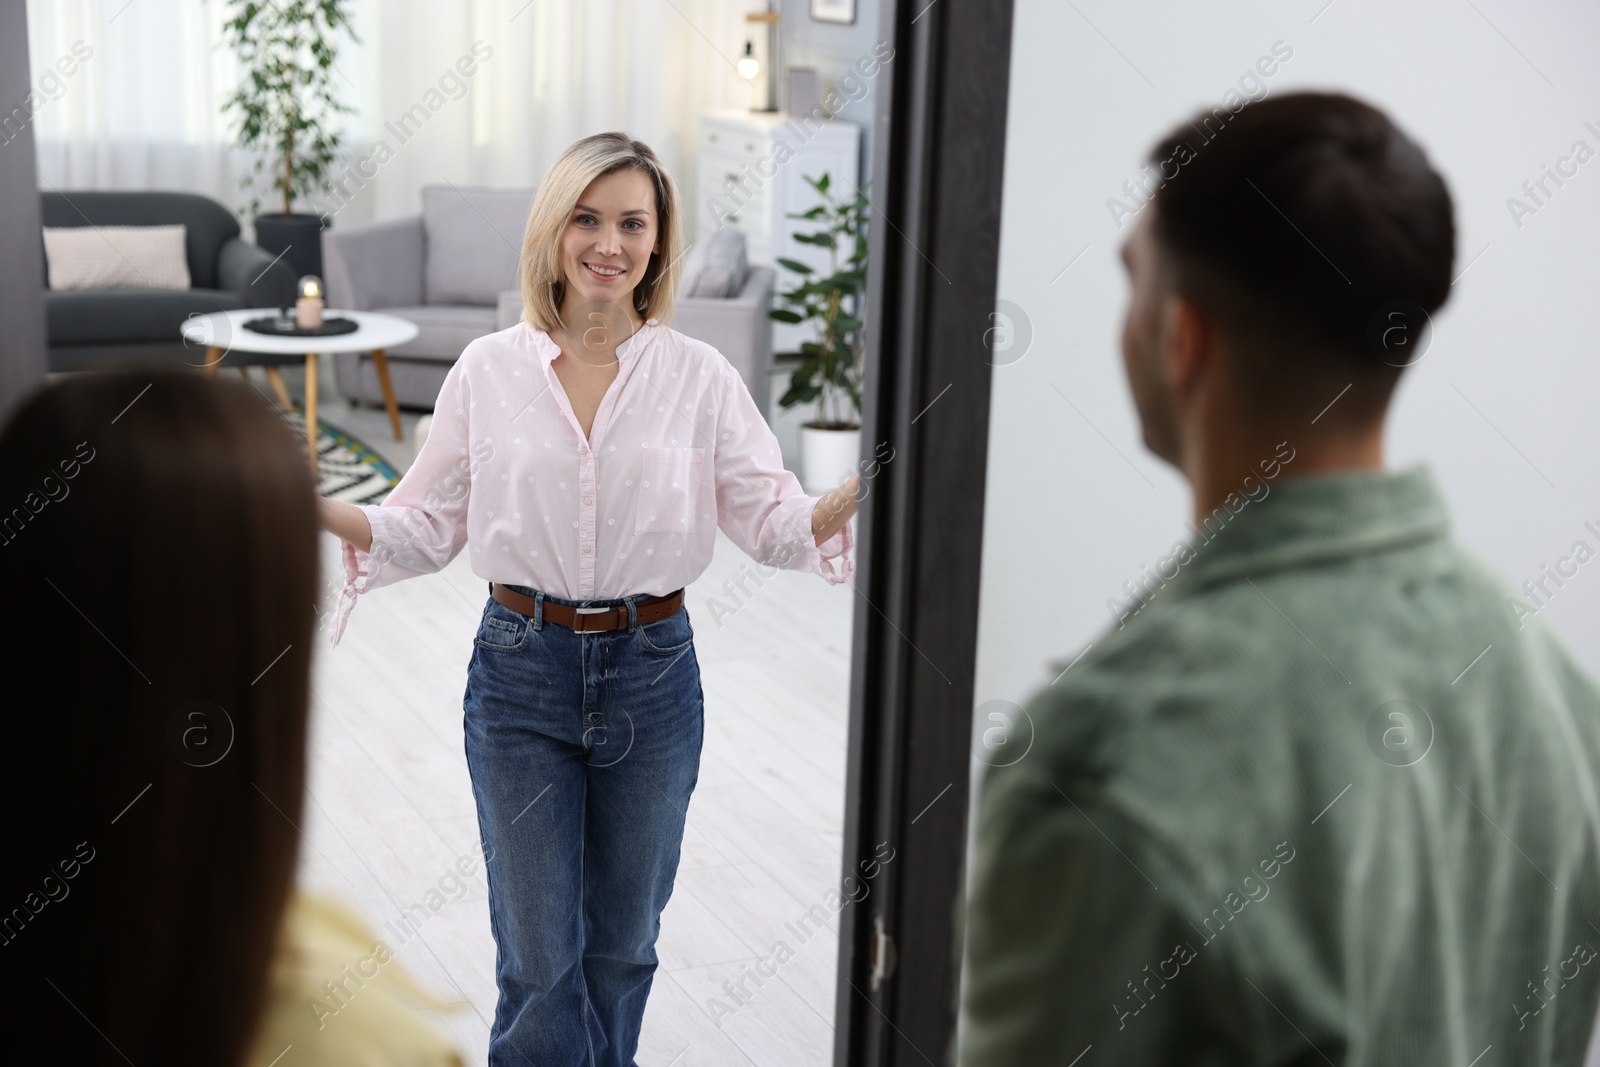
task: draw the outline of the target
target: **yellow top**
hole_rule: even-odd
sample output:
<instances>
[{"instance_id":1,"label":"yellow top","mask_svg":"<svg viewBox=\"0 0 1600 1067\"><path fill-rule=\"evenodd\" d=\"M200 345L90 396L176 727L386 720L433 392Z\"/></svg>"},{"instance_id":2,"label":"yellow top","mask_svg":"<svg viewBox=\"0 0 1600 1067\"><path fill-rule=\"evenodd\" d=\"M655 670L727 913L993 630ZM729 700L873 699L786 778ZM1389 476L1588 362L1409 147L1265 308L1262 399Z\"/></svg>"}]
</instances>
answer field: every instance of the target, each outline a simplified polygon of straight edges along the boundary
<instances>
[{"instance_id":1,"label":"yellow top","mask_svg":"<svg viewBox=\"0 0 1600 1067\"><path fill-rule=\"evenodd\" d=\"M295 891L284 915L283 941L272 969L268 999L254 1046L244 1062L251 1067L298 1067L323 1064L344 1067L461 1067L460 1055L412 1009L447 1009L452 1006L423 990L395 959L392 947L379 938L352 910L334 899Z\"/></svg>"}]
</instances>

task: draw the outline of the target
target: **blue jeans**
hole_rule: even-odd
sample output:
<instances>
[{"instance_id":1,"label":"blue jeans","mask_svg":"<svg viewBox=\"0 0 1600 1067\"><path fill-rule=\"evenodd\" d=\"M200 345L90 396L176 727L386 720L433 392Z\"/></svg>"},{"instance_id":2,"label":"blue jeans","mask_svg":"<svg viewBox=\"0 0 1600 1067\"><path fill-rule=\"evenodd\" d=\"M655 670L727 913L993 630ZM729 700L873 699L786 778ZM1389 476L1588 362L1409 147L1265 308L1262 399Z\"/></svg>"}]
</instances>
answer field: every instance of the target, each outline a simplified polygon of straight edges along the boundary
<instances>
[{"instance_id":1,"label":"blue jeans","mask_svg":"<svg viewBox=\"0 0 1600 1067\"><path fill-rule=\"evenodd\" d=\"M690 796L697 780L703 733L703 697L687 607L666 619L622 630L579 633L543 618L544 603L586 606L634 605L644 594L613 600L566 601L527 587L509 586L539 601L538 613L531 618L488 599L475 640L464 699L465 746L485 852L499 997L490 1038L490 1067L566 1067L570 1065L633 1067L643 1013L657 962L658 919L673 889Z\"/></svg>"}]
</instances>

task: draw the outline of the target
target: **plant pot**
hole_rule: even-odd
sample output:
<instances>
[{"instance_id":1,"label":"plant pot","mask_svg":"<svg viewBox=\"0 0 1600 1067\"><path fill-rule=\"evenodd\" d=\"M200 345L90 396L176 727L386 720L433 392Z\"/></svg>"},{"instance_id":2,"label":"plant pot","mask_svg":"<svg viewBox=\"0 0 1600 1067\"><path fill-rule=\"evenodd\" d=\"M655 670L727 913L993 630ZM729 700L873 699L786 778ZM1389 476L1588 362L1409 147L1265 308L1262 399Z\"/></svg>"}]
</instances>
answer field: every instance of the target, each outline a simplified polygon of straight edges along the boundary
<instances>
[{"instance_id":1,"label":"plant pot","mask_svg":"<svg viewBox=\"0 0 1600 1067\"><path fill-rule=\"evenodd\" d=\"M801 427L801 478L803 487L809 495L820 496L838 487L845 479L858 472L860 461L860 428L836 429L807 424Z\"/></svg>"},{"instance_id":2,"label":"plant pot","mask_svg":"<svg viewBox=\"0 0 1600 1067\"><path fill-rule=\"evenodd\" d=\"M297 278L307 275L323 276L321 248L321 234L324 224L322 216L309 214L293 214L286 217L280 213L258 215L254 221L256 246L275 255L282 254L282 261L293 269Z\"/></svg>"}]
</instances>

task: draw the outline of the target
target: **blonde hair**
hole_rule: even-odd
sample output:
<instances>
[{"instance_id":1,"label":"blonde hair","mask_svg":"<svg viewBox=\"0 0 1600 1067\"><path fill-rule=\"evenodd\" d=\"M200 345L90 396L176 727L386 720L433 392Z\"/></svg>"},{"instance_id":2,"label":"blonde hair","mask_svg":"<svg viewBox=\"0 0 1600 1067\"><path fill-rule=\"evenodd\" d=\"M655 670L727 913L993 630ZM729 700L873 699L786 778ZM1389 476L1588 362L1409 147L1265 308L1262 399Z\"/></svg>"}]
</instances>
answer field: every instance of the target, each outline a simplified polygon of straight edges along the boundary
<instances>
[{"instance_id":1,"label":"blonde hair","mask_svg":"<svg viewBox=\"0 0 1600 1067\"><path fill-rule=\"evenodd\" d=\"M679 284L682 237L677 188L656 153L645 144L616 131L589 136L574 143L554 162L534 196L524 235L520 266L525 322L548 332L564 325L559 314L566 286L560 253L561 240L573 210L586 188L597 178L621 170L638 170L650 176L654 188L661 252L654 252L633 297L634 308L646 319L655 318L664 323L670 321Z\"/></svg>"}]
</instances>

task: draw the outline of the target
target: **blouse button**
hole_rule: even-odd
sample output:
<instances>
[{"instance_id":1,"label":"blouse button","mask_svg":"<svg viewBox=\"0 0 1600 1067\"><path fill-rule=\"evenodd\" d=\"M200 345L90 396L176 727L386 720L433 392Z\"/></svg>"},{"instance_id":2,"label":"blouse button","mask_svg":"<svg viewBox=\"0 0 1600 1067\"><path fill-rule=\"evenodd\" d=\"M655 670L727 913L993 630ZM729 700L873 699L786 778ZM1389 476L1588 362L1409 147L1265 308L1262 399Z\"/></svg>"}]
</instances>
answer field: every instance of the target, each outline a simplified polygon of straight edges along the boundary
<instances>
[{"instance_id":1,"label":"blouse button","mask_svg":"<svg viewBox=\"0 0 1600 1067\"><path fill-rule=\"evenodd\" d=\"M591 497L584 497L582 502L586 505L592 505L593 501Z\"/></svg>"}]
</instances>

